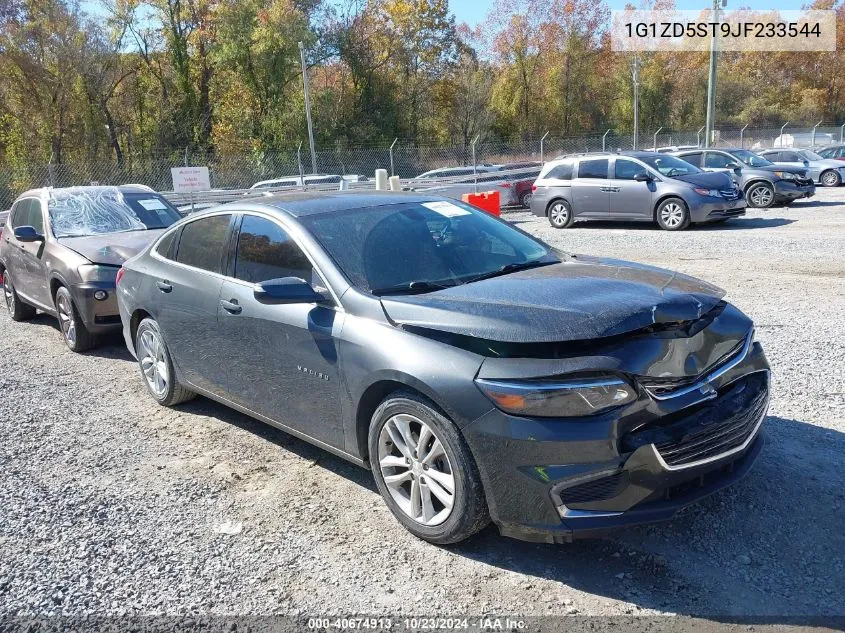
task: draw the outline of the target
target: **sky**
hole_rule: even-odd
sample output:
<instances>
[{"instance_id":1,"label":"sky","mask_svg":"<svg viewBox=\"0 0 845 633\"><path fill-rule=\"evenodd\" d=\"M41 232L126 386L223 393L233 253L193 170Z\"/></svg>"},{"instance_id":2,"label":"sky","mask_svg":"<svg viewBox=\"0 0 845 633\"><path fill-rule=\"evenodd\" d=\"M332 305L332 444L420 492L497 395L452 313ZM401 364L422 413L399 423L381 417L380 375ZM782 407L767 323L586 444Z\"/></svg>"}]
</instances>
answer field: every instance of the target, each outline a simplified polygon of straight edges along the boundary
<instances>
[{"instance_id":1,"label":"sky","mask_svg":"<svg viewBox=\"0 0 845 633\"><path fill-rule=\"evenodd\" d=\"M470 26L474 26L483 20L494 3L493 0L450 0L450 9L455 14L457 23L467 22ZM744 7L756 10L798 10L808 0L728 0L728 9L733 9ZM676 0L676 9L681 10L692 10L708 8L712 5L708 0ZM639 3L635 0L608 0L608 4L611 10L622 10L629 2L635 5Z\"/></svg>"}]
</instances>

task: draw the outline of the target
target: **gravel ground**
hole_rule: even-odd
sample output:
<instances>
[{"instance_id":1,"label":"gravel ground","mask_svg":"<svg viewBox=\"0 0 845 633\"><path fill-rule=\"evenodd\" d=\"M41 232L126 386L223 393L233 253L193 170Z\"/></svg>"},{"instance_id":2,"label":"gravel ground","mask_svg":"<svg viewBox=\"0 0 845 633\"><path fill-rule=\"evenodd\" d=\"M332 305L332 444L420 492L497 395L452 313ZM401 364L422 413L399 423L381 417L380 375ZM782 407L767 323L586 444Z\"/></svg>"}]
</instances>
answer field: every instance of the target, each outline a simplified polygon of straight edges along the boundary
<instances>
[{"instance_id":1,"label":"gravel ground","mask_svg":"<svg viewBox=\"0 0 845 633\"><path fill-rule=\"evenodd\" d=\"M231 615L292 614L520 614L638 615L668 613L722 619L744 615L767 623L787 622L790 616L845 615L845 190L820 190L815 199L789 207L754 212L725 225L672 234L644 226L585 224L560 232L527 213L506 214L517 225L571 252L618 257L672 268L713 281L728 290L728 298L753 317L773 367L774 386L763 456L745 481L686 510L672 522L620 532L612 539L554 546L527 544L504 538L491 528L467 544L446 550L415 540L393 520L366 471L203 398L171 410L158 407L145 392L137 368L119 340L88 355L73 355L61 342L54 320L41 316L28 323L12 324L4 310L0 323L0 615L96 614Z\"/></svg>"}]
</instances>

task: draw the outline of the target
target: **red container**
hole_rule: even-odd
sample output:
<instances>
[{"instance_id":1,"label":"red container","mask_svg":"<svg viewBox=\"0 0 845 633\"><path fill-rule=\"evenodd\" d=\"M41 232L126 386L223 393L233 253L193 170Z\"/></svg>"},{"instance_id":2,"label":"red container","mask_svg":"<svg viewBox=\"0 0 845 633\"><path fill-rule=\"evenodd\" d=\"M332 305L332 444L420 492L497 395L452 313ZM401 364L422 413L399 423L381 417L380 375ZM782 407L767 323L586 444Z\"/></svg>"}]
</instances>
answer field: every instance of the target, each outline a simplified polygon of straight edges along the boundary
<instances>
[{"instance_id":1,"label":"red container","mask_svg":"<svg viewBox=\"0 0 845 633\"><path fill-rule=\"evenodd\" d=\"M500 194L498 190L485 192L462 194L463 201L476 207L492 215L499 217L501 212L500 199Z\"/></svg>"}]
</instances>

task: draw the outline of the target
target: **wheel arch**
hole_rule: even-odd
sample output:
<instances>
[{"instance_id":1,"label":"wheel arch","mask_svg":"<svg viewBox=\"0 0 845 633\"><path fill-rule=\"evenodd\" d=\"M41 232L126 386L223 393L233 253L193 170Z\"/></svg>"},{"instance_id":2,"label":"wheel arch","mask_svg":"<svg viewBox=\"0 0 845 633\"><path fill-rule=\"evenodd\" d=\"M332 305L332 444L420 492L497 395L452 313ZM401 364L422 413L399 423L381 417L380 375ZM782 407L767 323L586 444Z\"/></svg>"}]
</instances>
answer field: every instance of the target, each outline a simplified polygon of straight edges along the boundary
<instances>
[{"instance_id":1,"label":"wheel arch","mask_svg":"<svg viewBox=\"0 0 845 633\"><path fill-rule=\"evenodd\" d=\"M655 203L653 209L653 219L656 223L657 219L657 212L659 208L666 200L671 199L677 199L681 201L685 206L689 213L689 204L680 194L674 193L668 193L661 196Z\"/></svg>"},{"instance_id":2,"label":"wheel arch","mask_svg":"<svg viewBox=\"0 0 845 633\"><path fill-rule=\"evenodd\" d=\"M557 195L548 202L545 209L545 217L548 217L552 205L558 202L565 202L569 206L570 212L574 217L574 212L571 201L560 195Z\"/></svg>"},{"instance_id":3,"label":"wheel arch","mask_svg":"<svg viewBox=\"0 0 845 633\"><path fill-rule=\"evenodd\" d=\"M757 177L750 180L743 188L743 192L746 193L753 186L759 184L766 184L774 189L774 183L766 179L761 177Z\"/></svg>"},{"instance_id":4,"label":"wheel arch","mask_svg":"<svg viewBox=\"0 0 845 633\"><path fill-rule=\"evenodd\" d=\"M130 323L129 325L130 329L131 343L133 347L133 351L135 351L135 341L138 327L144 318L153 318L151 314L144 309L138 308L132 314L130 318Z\"/></svg>"}]
</instances>

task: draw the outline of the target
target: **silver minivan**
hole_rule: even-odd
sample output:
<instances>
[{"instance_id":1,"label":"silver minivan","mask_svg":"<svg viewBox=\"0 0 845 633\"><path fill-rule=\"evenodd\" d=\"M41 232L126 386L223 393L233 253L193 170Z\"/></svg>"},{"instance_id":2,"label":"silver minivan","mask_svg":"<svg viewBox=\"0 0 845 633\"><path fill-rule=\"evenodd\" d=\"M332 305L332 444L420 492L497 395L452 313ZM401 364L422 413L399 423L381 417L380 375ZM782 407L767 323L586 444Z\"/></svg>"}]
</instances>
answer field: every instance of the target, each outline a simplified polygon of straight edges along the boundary
<instances>
[{"instance_id":1,"label":"silver minivan","mask_svg":"<svg viewBox=\"0 0 845 633\"><path fill-rule=\"evenodd\" d=\"M664 230L683 230L693 223L719 222L745 214L746 200L731 176L725 173L708 173L676 157L664 153L648 152L623 152L619 153L596 153L563 157L545 164L536 182L530 208L535 215L548 218L554 228L566 228L577 220L609 220L655 222Z\"/></svg>"}]
</instances>

